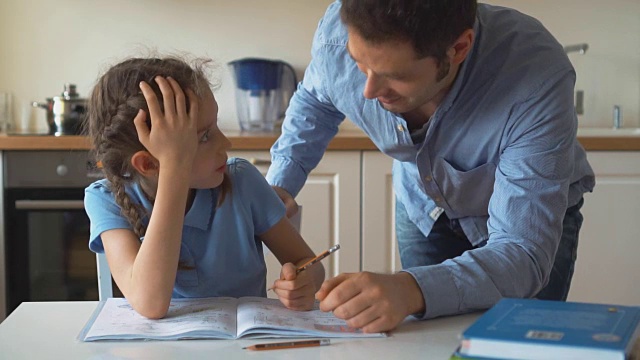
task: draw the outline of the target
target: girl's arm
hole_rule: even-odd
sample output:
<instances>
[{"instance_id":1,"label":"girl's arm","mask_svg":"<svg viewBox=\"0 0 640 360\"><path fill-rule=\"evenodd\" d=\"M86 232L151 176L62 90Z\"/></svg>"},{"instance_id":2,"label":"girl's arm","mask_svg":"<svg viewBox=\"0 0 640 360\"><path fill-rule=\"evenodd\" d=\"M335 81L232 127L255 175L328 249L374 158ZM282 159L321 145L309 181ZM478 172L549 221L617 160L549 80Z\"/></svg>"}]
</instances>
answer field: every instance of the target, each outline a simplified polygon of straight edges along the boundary
<instances>
[{"instance_id":1,"label":"girl's arm","mask_svg":"<svg viewBox=\"0 0 640 360\"><path fill-rule=\"evenodd\" d=\"M193 160L198 143L196 126L198 99L190 92L190 112L186 113L185 96L175 80L157 77L156 82L162 91L164 103L164 114L160 108L157 98L148 84L142 82L141 89L147 101L153 126L151 131L146 124L146 114L142 110L134 120L140 140L149 152L140 152L143 157L138 166L134 165L141 175L152 179L157 177L157 189L150 221L142 244L130 230L114 230L106 231L101 234L108 262L114 278L127 300L138 313L149 318L160 318L165 316L168 310L177 272L185 211L187 203Z\"/></svg>"},{"instance_id":2,"label":"girl's arm","mask_svg":"<svg viewBox=\"0 0 640 360\"><path fill-rule=\"evenodd\" d=\"M274 284L274 290L283 304L289 308L297 310L308 310L312 308L315 301L315 294L322 284L326 275L322 263L317 263L296 275L296 269L316 256L301 236L285 216L275 225L267 231L259 236L283 266L281 273L280 280L276 280Z\"/></svg>"},{"instance_id":3,"label":"girl's arm","mask_svg":"<svg viewBox=\"0 0 640 360\"><path fill-rule=\"evenodd\" d=\"M170 171L160 171L158 190L153 209L143 242L141 243L133 231L125 229L116 229L103 232L101 236L110 268L116 283L133 308L142 315L149 318L160 318L166 315L169 306L177 272L184 216L188 192L188 179L180 178L189 171Z\"/></svg>"}]
</instances>

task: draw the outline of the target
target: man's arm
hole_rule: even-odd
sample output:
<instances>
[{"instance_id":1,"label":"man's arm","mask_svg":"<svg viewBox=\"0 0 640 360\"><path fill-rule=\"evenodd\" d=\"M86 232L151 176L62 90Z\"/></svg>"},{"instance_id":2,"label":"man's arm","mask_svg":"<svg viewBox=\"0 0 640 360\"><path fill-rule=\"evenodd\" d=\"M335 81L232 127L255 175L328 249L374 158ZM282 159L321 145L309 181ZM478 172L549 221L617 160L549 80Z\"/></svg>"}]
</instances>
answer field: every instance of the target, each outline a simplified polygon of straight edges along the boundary
<instances>
[{"instance_id":1,"label":"man's arm","mask_svg":"<svg viewBox=\"0 0 640 360\"><path fill-rule=\"evenodd\" d=\"M404 315L413 313L418 308L414 304L417 294L422 295L423 305L417 315L424 319L488 308L502 297L531 297L536 295L548 280L562 232L562 224L567 205L568 190L573 170L573 152L577 127L572 102L574 73L567 73L538 91L535 95L514 107L515 116L522 117L509 132L508 146L503 151L497 168L494 192L489 205L489 240L485 246L465 252L463 255L436 265L411 268L394 275L395 287L387 286L388 282L383 276L370 276L354 281L355 275L346 275L332 282L327 281L317 294L323 310L332 311L351 325L361 326L368 331L390 330L400 322ZM377 306L380 301L391 303L400 297L404 297L405 306ZM418 289L411 283L399 277L403 274L412 276Z\"/></svg>"},{"instance_id":2,"label":"man's arm","mask_svg":"<svg viewBox=\"0 0 640 360\"><path fill-rule=\"evenodd\" d=\"M322 79L310 79L322 76L313 67L313 60L305 74L305 78L292 98L282 126L282 133L271 149L272 163L266 176L268 182L272 185L283 189L294 198L303 186L310 171L315 168L321 159L328 144L338 131L338 126L344 119L344 115L334 108L329 99L320 93L316 87L322 86Z\"/></svg>"},{"instance_id":3,"label":"man's arm","mask_svg":"<svg viewBox=\"0 0 640 360\"><path fill-rule=\"evenodd\" d=\"M576 143L577 121L573 104L573 86L575 79L574 71L564 71L548 81L527 99L515 105L511 112L514 117L513 126L504 134L504 146L495 174L494 190L489 203L488 240L485 246L466 252L461 256L437 265L405 270L414 276L420 286L427 305L423 318L462 313L490 307L503 297L529 298L535 296L548 282L555 256L563 231L563 222L568 203L568 194L574 167L574 151Z\"/></svg>"},{"instance_id":4,"label":"man's arm","mask_svg":"<svg viewBox=\"0 0 640 360\"><path fill-rule=\"evenodd\" d=\"M323 20L321 20L312 43L312 59L305 72L304 76L290 102L282 127L282 133L271 149L272 163L266 176L268 182L273 186L279 188L295 198L303 186L311 170L315 168L321 159L329 143L338 131L338 127L345 117L334 105L331 96L331 85L334 80L330 70L334 68L332 57L327 54L327 45L321 40L323 29ZM284 195L281 190L278 195Z\"/></svg>"}]
</instances>

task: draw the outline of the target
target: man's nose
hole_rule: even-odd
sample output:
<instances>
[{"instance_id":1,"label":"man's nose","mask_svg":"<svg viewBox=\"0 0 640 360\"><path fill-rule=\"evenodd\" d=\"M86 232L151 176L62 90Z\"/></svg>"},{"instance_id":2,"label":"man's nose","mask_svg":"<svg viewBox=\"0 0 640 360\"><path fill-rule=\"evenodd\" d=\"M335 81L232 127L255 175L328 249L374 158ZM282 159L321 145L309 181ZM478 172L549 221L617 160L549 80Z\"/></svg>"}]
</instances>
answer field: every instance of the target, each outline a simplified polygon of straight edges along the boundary
<instances>
[{"instance_id":1,"label":"man's nose","mask_svg":"<svg viewBox=\"0 0 640 360\"><path fill-rule=\"evenodd\" d=\"M368 99L373 99L377 98L380 94L383 88L382 81L379 77L374 74L368 74L367 79L363 92L363 96Z\"/></svg>"}]
</instances>

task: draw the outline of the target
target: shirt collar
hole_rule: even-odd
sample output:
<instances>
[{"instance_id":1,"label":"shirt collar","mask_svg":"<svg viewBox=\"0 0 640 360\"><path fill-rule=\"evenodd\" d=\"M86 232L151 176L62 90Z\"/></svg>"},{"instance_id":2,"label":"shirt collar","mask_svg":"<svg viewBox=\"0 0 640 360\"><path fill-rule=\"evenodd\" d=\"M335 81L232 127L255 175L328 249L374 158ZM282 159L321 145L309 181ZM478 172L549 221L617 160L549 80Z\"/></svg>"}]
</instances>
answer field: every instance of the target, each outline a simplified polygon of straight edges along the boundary
<instances>
[{"instance_id":1,"label":"shirt collar","mask_svg":"<svg viewBox=\"0 0 640 360\"><path fill-rule=\"evenodd\" d=\"M441 115L448 111L459 94L467 76L467 69L472 65L468 65L473 62L476 55L475 52L476 46L479 42L480 30L479 20L476 18L473 28L475 36L474 37L474 41L467 57L458 71L458 73L451 89L442 102L436 111Z\"/></svg>"},{"instance_id":2,"label":"shirt collar","mask_svg":"<svg viewBox=\"0 0 640 360\"><path fill-rule=\"evenodd\" d=\"M187 213L184 220L184 225L191 227L198 228L202 230L207 230L209 229L215 207L216 198L214 189L197 189L192 206Z\"/></svg>"},{"instance_id":3,"label":"shirt collar","mask_svg":"<svg viewBox=\"0 0 640 360\"><path fill-rule=\"evenodd\" d=\"M193 204L185 216L184 225L187 226L207 230L210 228L217 199L217 192L213 189L197 189ZM153 205L144 194L142 188L139 183L134 182L133 187L133 191L138 194L135 196L139 199L141 204L148 212L150 214L153 208ZM145 216L148 225L149 216Z\"/></svg>"}]
</instances>

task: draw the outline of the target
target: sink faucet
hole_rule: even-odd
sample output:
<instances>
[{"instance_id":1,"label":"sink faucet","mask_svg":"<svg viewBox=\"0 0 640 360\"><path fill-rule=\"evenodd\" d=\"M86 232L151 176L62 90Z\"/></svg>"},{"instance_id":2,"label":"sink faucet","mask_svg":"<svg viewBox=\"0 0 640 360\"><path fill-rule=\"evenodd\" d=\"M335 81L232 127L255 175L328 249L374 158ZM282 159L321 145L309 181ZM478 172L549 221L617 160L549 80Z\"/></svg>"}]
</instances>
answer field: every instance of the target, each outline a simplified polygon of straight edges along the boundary
<instances>
[{"instance_id":1,"label":"sink faucet","mask_svg":"<svg viewBox=\"0 0 640 360\"><path fill-rule=\"evenodd\" d=\"M577 115L584 115L584 90L578 90L575 94L575 107ZM589 47L587 43L578 43L580 44L575 44L564 46L564 50L566 54L574 52L578 52L580 54L585 54L588 48Z\"/></svg>"},{"instance_id":2,"label":"sink faucet","mask_svg":"<svg viewBox=\"0 0 640 360\"><path fill-rule=\"evenodd\" d=\"M613 108L613 127L614 129L618 129L622 128L622 110L620 105L614 105Z\"/></svg>"},{"instance_id":3,"label":"sink faucet","mask_svg":"<svg viewBox=\"0 0 640 360\"><path fill-rule=\"evenodd\" d=\"M580 54L585 54L588 49L589 45L586 43L579 43L581 44L576 44L564 46L564 49L565 53L577 52Z\"/></svg>"}]
</instances>

